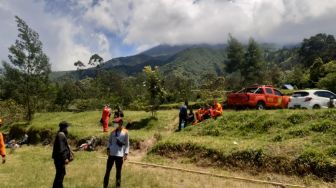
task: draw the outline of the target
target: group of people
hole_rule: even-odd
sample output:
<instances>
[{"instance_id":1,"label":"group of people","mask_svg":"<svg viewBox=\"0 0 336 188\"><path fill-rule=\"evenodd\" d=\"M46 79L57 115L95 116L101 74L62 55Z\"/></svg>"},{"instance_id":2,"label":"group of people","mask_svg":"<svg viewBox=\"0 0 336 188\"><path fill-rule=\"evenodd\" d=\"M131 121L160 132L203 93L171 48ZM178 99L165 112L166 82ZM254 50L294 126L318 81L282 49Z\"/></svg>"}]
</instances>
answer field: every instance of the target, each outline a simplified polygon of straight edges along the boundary
<instances>
[{"instance_id":1,"label":"group of people","mask_svg":"<svg viewBox=\"0 0 336 188\"><path fill-rule=\"evenodd\" d=\"M119 109L118 115L115 112L114 125L114 129L111 131L107 145L107 150L106 148L108 158L107 161L105 175L103 181L103 187L107 188L109 183L110 172L115 162L116 170L116 187L119 188L121 184L121 172L123 163L127 158L129 151L129 140L128 131L123 125L123 119L119 116L123 116L123 112ZM59 125L59 130L55 138L53 149L52 158L54 159L54 163L56 171L55 180L54 178L53 188L63 188L63 180L66 173L66 166L69 162L73 160L74 156L68 144L67 139L69 123L62 120ZM104 128L104 132L109 129ZM91 139L93 143L94 138Z\"/></svg>"},{"instance_id":2,"label":"group of people","mask_svg":"<svg viewBox=\"0 0 336 188\"><path fill-rule=\"evenodd\" d=\"M189 124L191 124L195 125L200 122L206 119L212 118L216 119L217 117L222 115L223 112L222 105L215 100L214 101L214 105L212 106L208 106L199 108L195 113L194 115L193 110L190 106L189 109L189 113L187 112L188 110L188 101L185 101L184 105L180 107L179 116L179 125L178 129L179 131L185 127ZM195 118L196 116L196 120Z\"/></svg>"}]
</instances>

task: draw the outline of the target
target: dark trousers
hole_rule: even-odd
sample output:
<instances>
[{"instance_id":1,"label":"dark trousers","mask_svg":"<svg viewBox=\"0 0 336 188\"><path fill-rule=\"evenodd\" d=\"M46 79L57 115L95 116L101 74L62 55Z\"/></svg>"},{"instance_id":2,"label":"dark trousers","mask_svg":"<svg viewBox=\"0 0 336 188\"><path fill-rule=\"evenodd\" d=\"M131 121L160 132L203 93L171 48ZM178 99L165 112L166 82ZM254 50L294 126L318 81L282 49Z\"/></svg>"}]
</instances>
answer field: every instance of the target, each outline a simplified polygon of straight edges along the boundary
<instances>
[{"instance_id":1,"label":"dark trousers","mask_svg":"<svg viewBox=\"0 0 336 188\"><path fill-rule=\"evenodd\" d=\"M53 188L63 188L63 183L64 177L66 174L65 164L64 161L60 161L54 160L55 167L56 169L56 173L55 178L53 184Z\"/></svg>"},{"instance_id":2,"label":"dark trousers","mask_svg":"<svg viewBox=\"0 0 336 188\"><path fill-rule=\"evenodd\" d=\"M179 116L179 125L178 130L180 131L182 128L182 121L184 121L184 127L186 127L187 121L187 120L186 116Z\"/></svg>"},{"instance_id":3,"label":"dark trousers","mask_svg":"<svg viewBox=\"0 0 336 188\"><path fill-rule=\"evenodd\" d=\"M114 162L116 163L116 186L119 187L121 182L121 173L123 161L123 157L113 156L109 156L107 162L106 168L106 172L104 178L104 188L107 188L109 182L110 172L113 166Z\"/></svg>"}]
</instances>

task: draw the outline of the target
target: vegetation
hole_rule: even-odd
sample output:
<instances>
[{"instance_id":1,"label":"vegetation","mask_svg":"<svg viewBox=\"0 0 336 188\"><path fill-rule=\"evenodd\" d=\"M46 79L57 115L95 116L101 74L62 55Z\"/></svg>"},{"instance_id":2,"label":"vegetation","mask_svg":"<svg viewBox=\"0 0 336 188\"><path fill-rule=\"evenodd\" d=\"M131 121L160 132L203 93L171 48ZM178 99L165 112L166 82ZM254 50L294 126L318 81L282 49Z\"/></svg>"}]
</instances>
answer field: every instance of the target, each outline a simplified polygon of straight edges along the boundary
<instances>
[{"instance_id":1,"label":"vegetation","mask_svg":"<svg viewBox=\"0 0 336 188\"><path fill-rule=\"evenodd\" d=\"M302 175L313 174L326 180L330 181L334 181L336 177L334 172L336 159L333 153L335 143L336 123L335 125L336 115L335 110L305 111L301 111L280 110L278 111L267 111L263 112L255 111L231 112L225 112L224 115L216 120L209 120L204 123L194 126L190 126L182 131L160 141L153 148L152 153L158 154L166 157L177 156L181 156L188 157L199 164L204 163L215 166L221 166L244 169L248 168L260 171L277 172L277 173Z\"/></svg>"},{"instance_id":2,"label":"vegetation","mask_svg":"<svg viewBox=\"0 0 336 188\"><path fill-rule=\"evenodd\" d=\"M38 106L38 104L43 105L43 100L47 98L48 86L48 76L50 72L50 66L48 57L42 50L42 45L38 33L33 30L20 18L15 16L19 33L18 36L19 39L9 48L10 53L9 58L12 64L12 65L5 62L3 63L5 71L3 79L3 86L5 89L3 93L3 98L7 99L11 98L15 99L18 103L23 104L26 109L26 120L31 121L34 113Z\"/></svg>"},{"instance_id":3,"label":"vegetation","mask_svg":"<svg viewBox=\"0 0 336 188\"><path fill-rule=\"evenodd\" d=\"M51 156L52 148L48 146L40 146L36 147L26 146L9 153L6 164L1 166L1 173L0 175L2 188L31 187L40 188L51 187L55 173L54 165ZM206 185L213 187L228 187L237 188L241 187L262 188L271 187L268 185L256 184L231 180L223 179L201 175L161 169L155 168L147 168L125 163L123 167L122 176L122 187L155 187L159 188L172 187L200 188ZM87 188L102 187L106 164L105 152L75 152L75 160L69 164L66 168L67 173L64 180L64 187L76 187ZM110 177L110 187L114 187L115 175L115 168L112 169ZM193 182L196 178L198 183ZM300 180L295 180L299 182Z\"/></svg>"}]
</instances>

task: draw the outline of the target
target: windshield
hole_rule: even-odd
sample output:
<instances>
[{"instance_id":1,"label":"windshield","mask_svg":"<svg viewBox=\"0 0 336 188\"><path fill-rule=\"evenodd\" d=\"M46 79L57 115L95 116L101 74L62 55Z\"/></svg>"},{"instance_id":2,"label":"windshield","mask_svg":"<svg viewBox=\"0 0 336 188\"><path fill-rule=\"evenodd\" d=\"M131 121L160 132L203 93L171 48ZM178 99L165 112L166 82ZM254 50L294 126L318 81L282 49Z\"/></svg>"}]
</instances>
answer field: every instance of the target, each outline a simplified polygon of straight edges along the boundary
<instances>
[{"instance_id":1,"label":"windshield","mask_svg":"<svg viewBox=\"0 0 336 188\"><path fill-rule=\"evenodd\" d=\"M253 87L249 88L245 88L238 92L241 93L255 93L255 91L259 88L257 87Z\"/></svg>"}]
</instances>

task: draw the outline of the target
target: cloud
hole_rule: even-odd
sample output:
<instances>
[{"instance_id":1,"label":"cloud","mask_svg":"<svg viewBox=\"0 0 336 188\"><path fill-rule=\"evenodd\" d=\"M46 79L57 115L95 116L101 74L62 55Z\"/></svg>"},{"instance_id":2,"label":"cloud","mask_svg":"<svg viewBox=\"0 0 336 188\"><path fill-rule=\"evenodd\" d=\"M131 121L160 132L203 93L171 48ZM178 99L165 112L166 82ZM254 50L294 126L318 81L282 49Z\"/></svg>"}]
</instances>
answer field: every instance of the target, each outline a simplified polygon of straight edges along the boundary
<instances>
[{"instance_id":1,"label":"cloud","mask_svg":"<svg viewBox=\"0 0 336 188\"><path fill-rule=\"evenodd\" d=\"M46 3L43 1L28 0L24 1L15 0L8 2L0 2L0 14L2 17L0 23L3 27L0 31L1 36L6 36L0 46L0 59L8 61L8 47L14 43L17 37L17 31L16 24L14 20L14 16L17 15L25 20L29 26L39 33L43 46L44 52L49 56L52 66L52 70L66 70L75 69L73 63L78 60L85 62L89 60L90 56L96 53L100 54L105 60L111 58L110 47L109 42L105 34L96 31L90 27L77 21L77 18L66 14L57 14L57 12L50 12L46 11Z\"/></svg>"},{"instance_id":2,"label":"cloud","mask_svg":"<svg viewBox=\"0 0 336 188\"><path fill-rule=\"evenodd\" d=\"M273 42L283 44L299 42L306 38L321 32L332 34L336 34L336 27L334 23L336 4L336 0L206 0L92 0L28 0L24 1L16 0L0 1L0 24L4 27L0 29L1 36L6 36L0 46L0 57L3 58L8 46L14 43L16 30L13 15L17 14L27 21L30 26L39 32L47 53L51 58L53 70L74 69L73 62L79 59L85 62L91 54L98 53L106 60L119 55L129 55L146 49L159 44L185 44L208 43L213 44L226 43L229 33L245 43L251 36L260 42Z\"/></svg>"}]
</instances>

